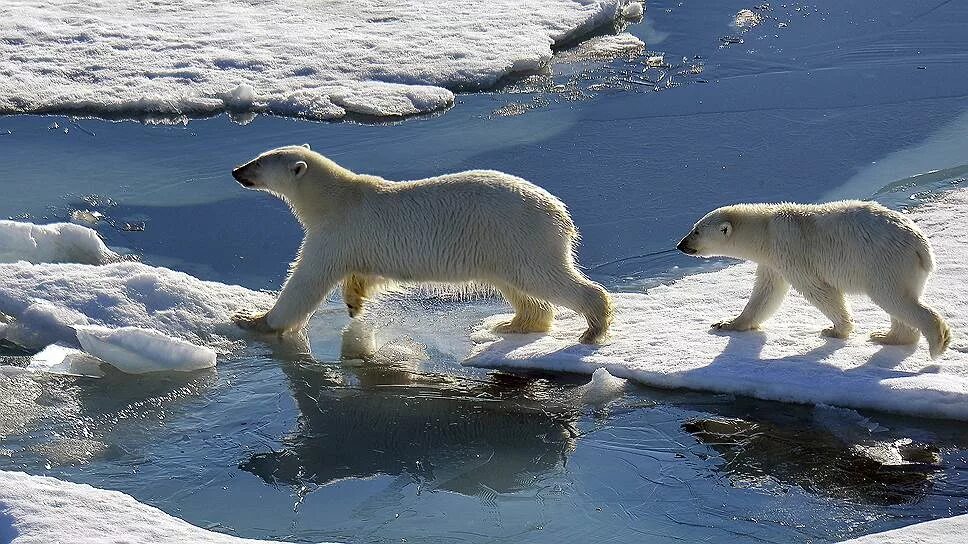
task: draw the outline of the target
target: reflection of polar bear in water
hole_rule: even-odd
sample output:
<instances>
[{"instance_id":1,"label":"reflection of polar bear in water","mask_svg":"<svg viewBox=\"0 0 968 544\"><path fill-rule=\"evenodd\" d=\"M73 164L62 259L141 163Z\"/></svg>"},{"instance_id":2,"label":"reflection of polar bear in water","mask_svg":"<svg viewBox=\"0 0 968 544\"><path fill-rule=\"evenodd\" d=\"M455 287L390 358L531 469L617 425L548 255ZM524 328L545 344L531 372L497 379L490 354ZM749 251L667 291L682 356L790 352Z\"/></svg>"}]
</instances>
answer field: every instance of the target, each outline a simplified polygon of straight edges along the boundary
<instances>
[{"instance_id":1,"label":"reflection of polar bear in water","mask_svg":"<svg viewBox=\"0 0 968 544\"><path fill-rule=\"evenodd\" d=\"M926 281L935 264L928 241L914 223L902 215L875 203L856 201L844 201L818 205L780 204L745 204L723 207L708 213L677 246L684 253L707 256L727 256L753 261L759 264L751 298L740 315L732 320L716 324L715 328L742 331L756 328L776 311L791 285L833 322L833 327L822 331L825 336L846 338L854 328L844 294L852 292L864 293L891 316L891 330L870 335L872 340L884 344L916 344L921 333L926 336L932 358L941 355L950 344L950 329L937 312L919 301Z\"/></svg>"},{"instance_id":2,"label":"reflection of polar bear in water","mask_svg":"<svg viewBox=\"0 0 968 544\"><path fill-rule=\"evenodd\" d=\"M561 304L583 315L589 326L579 339L586 344L602 341L613 317L610 297L601 286L587 279L575 268L573 253L578 233L564 205L548 192L522 179L495 171L469 171L416 181L391 182L378 177L355 174L301 145L272 150L233 171L233 176L244 186L268 191L287 201L306 232L298 257L273 309L261 316L238 316L239 325L264 332L283 332L301 327L326 295L341 279L351 317L362 311L363 299L373 296L386 281L413 282L478 282L495 285L515 308L515 318L499 327L498 332L519 333L548 331L553 318L553 304Z\"/></svg>"}]
</instances>

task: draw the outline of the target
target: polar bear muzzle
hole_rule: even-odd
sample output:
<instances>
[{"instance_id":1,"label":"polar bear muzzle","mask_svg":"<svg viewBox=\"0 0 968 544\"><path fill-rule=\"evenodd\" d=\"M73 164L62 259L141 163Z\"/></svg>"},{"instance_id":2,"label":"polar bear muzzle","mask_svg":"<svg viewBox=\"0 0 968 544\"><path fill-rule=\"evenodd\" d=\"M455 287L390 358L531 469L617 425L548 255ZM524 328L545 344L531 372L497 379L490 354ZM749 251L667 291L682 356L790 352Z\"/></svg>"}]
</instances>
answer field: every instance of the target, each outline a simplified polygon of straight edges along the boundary
<instances>
[{"instance_id":1,"label":"polar bear muzzle","mask_svg":"<svg viewBox=\"0 0 968 544\"><path fill-rule=\"evenodd\" d=\"M254 187L255 183L251 180L246 177L246 164L235 168L232 172L232 176L239 183L245 187L249 188Z\"/></svg>"}]
</instances>

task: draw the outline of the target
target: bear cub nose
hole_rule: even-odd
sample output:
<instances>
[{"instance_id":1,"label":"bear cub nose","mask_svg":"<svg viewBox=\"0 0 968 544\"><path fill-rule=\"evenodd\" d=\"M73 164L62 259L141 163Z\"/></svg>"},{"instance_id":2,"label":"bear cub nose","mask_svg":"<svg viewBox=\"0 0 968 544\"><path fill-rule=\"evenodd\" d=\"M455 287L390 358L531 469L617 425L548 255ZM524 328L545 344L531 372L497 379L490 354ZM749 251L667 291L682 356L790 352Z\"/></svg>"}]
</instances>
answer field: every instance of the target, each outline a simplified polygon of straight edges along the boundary
<instances>
[{"instance_id":1,"label":"bear cub nose","mask_svg":"<svg viewBox=\"0 0 968 544\"><path fill-rule=\"evenodd\" d=\"M694 249L688 246L685 239L684 239L676 246L679 251L691 255L695 253Z\"/></svg>"}]
</instances>

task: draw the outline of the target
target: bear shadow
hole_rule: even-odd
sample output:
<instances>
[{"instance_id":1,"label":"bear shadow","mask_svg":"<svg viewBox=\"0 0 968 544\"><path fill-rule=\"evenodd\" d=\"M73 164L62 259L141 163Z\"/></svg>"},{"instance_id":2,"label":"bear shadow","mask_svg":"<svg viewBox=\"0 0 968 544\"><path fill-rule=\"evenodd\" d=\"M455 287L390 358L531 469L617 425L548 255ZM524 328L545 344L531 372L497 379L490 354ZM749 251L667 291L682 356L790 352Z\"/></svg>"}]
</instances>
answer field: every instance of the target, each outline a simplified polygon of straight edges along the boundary
<instances>
[{"instance_id":1,"label":"bear shadow","mask_svg":"<svg viewBox=\"0 0 968 544\"><path fill-rule=\"evenodd\" d=\"M809 366L815 366L818 370L831 371L834 367L820 362L847 345L847 341L836 338L824 338L824 344L805 352L782 357L772 358L762 356L762 351L766 344L767 336L764 332L757 330L741 332L712 330L708 334L728 337L727 346L708 364L701 368L709 368L715 366L729 366L737 361L758 362L809 370ZM859 365L840 371L845 374L869 371L873 369L879 369L877 379L884 379L906 377L919 374L915 372L895 371L889 370L916 352L916 346L884 346Z\"/></svg>"}]
</instances>

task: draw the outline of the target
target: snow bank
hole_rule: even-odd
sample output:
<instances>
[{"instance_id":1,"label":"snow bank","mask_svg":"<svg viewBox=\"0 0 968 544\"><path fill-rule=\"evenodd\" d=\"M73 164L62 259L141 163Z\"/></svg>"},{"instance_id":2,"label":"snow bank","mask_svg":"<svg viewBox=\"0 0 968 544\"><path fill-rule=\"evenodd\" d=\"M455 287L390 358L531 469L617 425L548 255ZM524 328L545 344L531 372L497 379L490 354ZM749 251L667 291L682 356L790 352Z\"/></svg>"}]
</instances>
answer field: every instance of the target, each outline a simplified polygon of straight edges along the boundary
<instances>
[{"instance_id":1,"label":"snow bank","mask_svg":"<svg viewBox=\"0 0 968 544\"><path fill-rule=\"evenodd\" d=\"M889 531L868 535L843 542L842 544L951 544L962 541L968 533L968 515L955 516L912 525Z\"/></svg>"},{"instance_id":2,"label":"snow bank","mask_svg":"<svg viewBox=\"0 0 968 544\"><path fill-rule=\"evenodd\" d=\"M550 60L552 44L579 36L616 18L628 0L494 0L486 2L459 0L414 0L409 2L376 0L290 0L286 2L223 2L211 0L175 0L149 3L120 0L24 0L0 6L0 114L25 113L91 114L106 117L177 118L225 113L265 113L321 119L339 118L349 112L383 116L409 115L446 107L454 101L452 91L492 86L507 73L542 68Z\"/></svg>"},{"instance_id":3,"label":"snow bank","mask_svg":"<svg viewBox=\"0 0 968 544\"><path fill-rule=\"evenodd\" d=\"M220 283L203 281L183 273L133 262L122 262L99 266L72 264L32 264L21 262L0 265L0 312L13 318L14 322L6 326L1 337L29 349L39 349L54 343L77 347L76 330L88 324L114 328L137 326L199 345L209 346L221 351L231 349L231 340L241 338L245 333L231 322L231 316L244 309L265 310L271 306L273 299L270 295ZM132 347L136 343L154 353L146 357L153 360L158 354L155 350L163 340L151 339L139 333L124 332L118 337L109 336L109 341L117 347ZM205 358L193 350L189 358L195 365Z\"/></svg>"},{"instance_id":4,"label":"snow bank","mask_svg":"<svg viewBox=\"0 0 968 544\"><path fill-rule=\"evenodd\" d=\"M109 364L125 373L138 374L162 371L191 371L213 367L216 363L216 351L208 347L198 346L186 341L166 336L156 331L132 327L125 327L114 329L98 326L79 326L75 328L77 338L85 352Z\"/></svg>"},{"instance_id":5,"label":"snow bank","mask_svg":"<svg viewBox=\"0 0 968 544\"><path fill-rule=\"evenodd\" d=\"M666 388L680 387L746 395L771 400L882 410L917 415L968 420L968 264L968 190L956 190L911 212L911 217L924 229L934 246L938 270L927 286L925 298L947 318L955 334L952 346L944 356L931 365L923 339L917 348L879 346L867 341L868 333L890 326L887 315L864 298L852 299L857 331L846 341L822 338L818 331L830 325L820 313L793 292L761 332L729 333L710 331L710 323L739 314L751 291L755 267L748 263L715 272L692 275L670 285L650 289L647 294L616 294L616 317L610 343L596 348L574 343L586 324L572 312L562 313L552 334L498 337L486 328L502 317L491 318L472 336L476 344L465 364L484 367L527 368L590 374L598 368L606 368L612 375Z\"/></svg>"},{"instance_id":6,"label":"snow bank","mask_svg":"<svg viewBox=\"0 0 968 544\"><path fill-rule=\"evenodd\" d=\"M63 481L54 478L30 475L18 472L0 471L0 539L11 544L47 544L53 542L70 542L76 544L93 544L107 542L123 542L127 544L154 544L177 543L232 544L278 542L239 538L202 529L170 515L154 507L143 504L126 494Z\"/></svg>"},{"instance_id":7,"label":"snow bank","mask_svg":"<svg viewBox=\"0 0 968 544\"><path fill-rule=\"evenodd\" d=\"M5 220L0 220L0 263L15 262L22 260L34 263L49 262L47 263L68 262L87 264L102 264L119 261L119 256L107 248L95 231L86 227L69 223L59 223L43 225Z\"/></svg>"}]
</instances>

